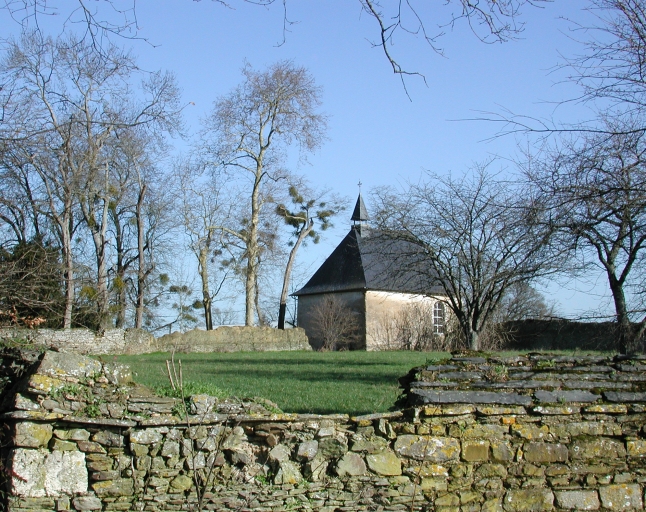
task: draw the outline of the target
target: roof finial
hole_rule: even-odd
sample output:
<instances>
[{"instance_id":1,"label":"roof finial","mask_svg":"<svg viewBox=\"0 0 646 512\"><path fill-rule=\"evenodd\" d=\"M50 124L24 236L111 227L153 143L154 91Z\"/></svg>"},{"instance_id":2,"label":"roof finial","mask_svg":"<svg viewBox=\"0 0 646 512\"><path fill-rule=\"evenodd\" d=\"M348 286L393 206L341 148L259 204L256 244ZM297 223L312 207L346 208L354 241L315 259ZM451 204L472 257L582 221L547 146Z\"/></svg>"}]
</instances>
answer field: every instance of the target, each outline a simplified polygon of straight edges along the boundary
<instances>
[{"instance_id":1,"label":"roof finial","mask_svg":"<svg viewBox=\"0 0 646 512\"><path fill-rule=\"evenodd\" d=\"M358 183L359 191L360 194L361 192L362 183L360 180Z\"/></svg>"}]
</instances>

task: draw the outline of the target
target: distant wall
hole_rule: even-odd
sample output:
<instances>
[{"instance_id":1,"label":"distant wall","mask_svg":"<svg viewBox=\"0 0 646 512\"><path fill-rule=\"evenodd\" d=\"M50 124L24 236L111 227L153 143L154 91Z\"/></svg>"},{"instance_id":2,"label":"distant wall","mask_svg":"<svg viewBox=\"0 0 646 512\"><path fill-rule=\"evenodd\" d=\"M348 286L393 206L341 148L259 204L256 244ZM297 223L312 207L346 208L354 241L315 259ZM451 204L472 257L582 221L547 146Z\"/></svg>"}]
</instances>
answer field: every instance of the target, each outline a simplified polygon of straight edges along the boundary
<instances>
[{"instance_id":1,"label":"distant wall","mask_svg":"<svg viewBox=\"0 0 646 512\"><path fill-rule=\"evenodd\" d=\"M156 348L154 336L143 329L107 329L100 333L96 333L92 330L80 328L76 329L40 329L0 328L0 339L17 340L23 340L37 346L55 349L62 352L72 352L80 354L90 354L94 355L109 354L136 354L154 352Z\"/></svg>"},{"instance_id":2,"label":"distant wall","mask_svg":"<svg viewBox=\"0 0 646 512\"><path fill-rule=\"evenodd\" d=\"M156 351L168 351L175 350L181 352L227 352L250 351L276 351L311 350L305 331L299 328L282 330L266 327L221 326L213 330L207 331L197 329L183 333L174 333L160 337L156 341Z\"/></svg>"},{"instance_id":3,"label":"distant wall","mask_svg":"<svg viewBox=\"0 0 646 512\"><path fill-rule=\"evenodd\" d=\"M521 512L594 510L616 512L644 510L646 485L646 358L534 355L496 358L458 356L416 368L405 381L408 400L403 410L365 416L293 414L279 413L257 403L233 403L198 394L189 399L188 416L180 417L181 401L153 395L134 386L127 368L74 355L49 352L25 377L19 391L3 404L1 449L8 471L0 472L9 495L0 493L6 512L120 510L173 511L178 510L338 512L349 511Z\"/></svg>"},{"instance_id":4,"label":"distant wall","mask_svg":"<svg viewBox=\"0 0 646 512\"><path fill-rule=\"evenodd\" d=\"M616 351L617 324L613 322L578 322L561 319L554 320L526 320L506 323L505 325L510 334L510 340L505 349L510 350L571 350L576 349L583 350ZM637 352L646 352L646 339L644 339L639 347L630 347Z\"/></svg>"},{"instance_id":5,"label":"distant wall","mask_svg":"<svg viewBox=\"0 0 646 512\"><path fill-rule=\"evenodd\" d=\"M304 330L300 329L279 330L270 328L222 326L212 331L194 330L184 333L175 333L156 339L149 332L139 329L107 329L100 334L87 329L54 330L50 329L22 329L6 328L0 329L0 339L23 340L40 347L55 349L62 352L71 352L90 355L113 354L136 354L175 350L181 352L223 352L246 351L311 350Z\"/></svg>"}]
</instances>

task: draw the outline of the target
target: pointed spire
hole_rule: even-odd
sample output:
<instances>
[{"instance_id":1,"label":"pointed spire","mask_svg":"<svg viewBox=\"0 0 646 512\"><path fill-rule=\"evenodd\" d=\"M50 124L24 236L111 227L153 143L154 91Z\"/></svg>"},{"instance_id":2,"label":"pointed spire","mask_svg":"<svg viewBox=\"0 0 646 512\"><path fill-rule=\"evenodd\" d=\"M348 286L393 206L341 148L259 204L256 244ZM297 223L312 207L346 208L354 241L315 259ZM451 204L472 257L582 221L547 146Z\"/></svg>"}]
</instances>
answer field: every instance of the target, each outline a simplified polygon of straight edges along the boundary
<instances>
[{"instance_id":1,"label":"pointed spire","mask_svg":"<svg viewBox=\"0 0 646 512\"><path fill-rule=\"evenodd\" d=\"M369 220L368 213L362 198L361 194L360 192L351 218L352 222L364 222Z\"/></svg>"}]
</instances>

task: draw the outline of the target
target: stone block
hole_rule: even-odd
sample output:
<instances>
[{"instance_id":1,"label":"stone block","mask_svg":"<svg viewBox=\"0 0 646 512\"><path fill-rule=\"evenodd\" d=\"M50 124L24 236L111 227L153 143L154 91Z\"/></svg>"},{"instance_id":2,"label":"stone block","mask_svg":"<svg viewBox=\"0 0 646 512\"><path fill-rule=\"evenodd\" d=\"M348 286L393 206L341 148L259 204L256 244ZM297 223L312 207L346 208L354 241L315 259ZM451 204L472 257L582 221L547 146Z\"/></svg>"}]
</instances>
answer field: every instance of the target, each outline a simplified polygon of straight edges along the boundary
<instances>
[{"instance_id":1,"label":"stone block","mask_svg":"<svg viewBox=\"0 0 646 512\"><path fill-rule=\"evenodd\" d=\"M59 379L67 377L71 377L79 379L92 378L96 375L102 373L103 368L102 364L98 361L85 356L70 352L63 353L61 352L47 351L43 357L36 373L39 375L43 375Z\"/></svg>"},{"instance_id":2,"label":"stone block","mask_svg":"<svg viewBox=\"0 0 646 512\"><path fill-rule=\"evenodd\" d=\"M109 383L113 385L122 386L127 385L133 382L132 372L131 371L130 366L116 363L105 363L103 366L103 372Z\"/></svg>"},{"instance_id":3,"label":"stone block","mask_svg":"<svg viewBox=\"0 0 646 512\"><path fill-rule=\"evenodd\" d=\"M533 402L532 397L515 393L500 392L472 391L437 391L422 389L411 389L409 396L409 402L412 405L419 405L449 403L484 404L503 405L516 405L529 406Z\"/></svg>"},{"instance_id":4,"label":"stone block","mask_svg":"<svg viewBox=\"0 0 646 512\"><path fill-rule=\"evenodd\" d=\"M146 429L142 430L137 430L130 433L130 442L143 445L148 445L158 443L162 440L162 436L159 429Z\"/></svg>"},{"instance_id":5,"label":"stone block","mask_svg":"<svg viewBox=\"0 0 646 512\"><path fill-rule=\"evenodd\" d=\"M375 436L366 437L361 435L353 436L351 447L351 450L356 452L377 453L388 448L389 442L385 439L383 437Z\"/></svg>"},{"instance_id":6,"label":"stone block","mask_svg":"<svg viewBox=\"0 0 646 512\"><path fill-rule=\"evenodd\" d=\"M476 409L473 405L461 404L454 405L428 406L421 409L425 416L456 416L470 414L474 413Z\"/></svg>"},{"instance_id":7,"label":"stone block","mask_svg":"<svg viewBox=\"0 0 646 512\"><path fill-rule=\"evenodd\" d=\"M90 441L78 441L77 443L79 450L88 453L99 453L101 454L106 453L106 449L98 443Z\"/></svg>"},{"instance_id":8,"label":"stone block","mask_svg":"<svg viewBox=\"0 0 646 512\"><path fill-rule=\"evenodd\" d=\"M18 447L22 447L37 448L47 446L53 434L53 428L51 424L26 422L20 422L15 425L14 445Z\"/></svg>"},{"instance_id":9,"label":"stone block","mask_svg":"<svg viewBox=\"0 0 646 512\"><path fill-rule=\"evenodd\" d=\"M388 450L375 454L366 455L366 462L370 470L382 476L396 476L402 474L401 461L394 452Z\"/></svg>"},{"instance_id":10,"label":"stone block","mask_svg":"<svg viewBox=\"0 0 646 512\"><path fill-rule=\"evenodd\" d=\"M104 446L115 447L120 447L124 446L124 440L123 436L113 432L103 430L98 432L92 436L92 441L96 442Z\"/></svg>"},{"instance_id":11,"label":"stone block","mask_svg":"<svg viewBox=\"0 0 646 512\"><path fill-rule=\"evenodd\" d=\"M366 472L366 464L363 459L358 453L352 452L347 452L339 461L336 468L337 475L341 477L346 476L363 476Z\"/></svg>"},{"instance_id":12,"label":"stone block","mask_svg":"<svg viewBox=\"0 0 646 512\"><path fill-rule=\"evenodd\" d=\"M549 403L588 403L595 402L601 398L601 396L588 391L578 390L563 390L551 391L539 390L534 393L534 396L538 402Z\"/></svg>"},{"instance_id":13,"label":"stone block","mask_svg":"<svg viewBox=\"0 0 646 512\"><path fill-rule=\"evenodd\" d=\"M489 460L489 452L490 446L488 441L482 440L462 440L462 460L469 462L484 461Z\"/></svg>"},{"instance_id":14,"label":"stone block","mask_svg":"<svg viewBox=\"0 0 646 512\"><path fill-rule=\"evenodd\" d=\"M491 440L494 438L501 438L509 433L509 426L505 425L487 424L474 424L468 426L461 431L456 431L457 425L451 425L451 435L468 439L478 439L476 438Z\"/></svg>"},{"instance_id":15,"label":"stone block","mask_svg":"<svg viewBox=\"0 0 646 512\"><path fill-rule=\"evenodd\" d=\"M134 483L132 479L124 478L96 482L92 484L92 488L98 497L103 497L133 496L134 488Z\"/></svg>"},{"instance_id":16,"label":"stone block","mask_svg":"<svg viewBox=\"0 0 646 512\"><path fill-rule=\"evenodd\" d=\"M292 485L297 484L303 480L303 478L298 464L291 461L283 461L279 463L279 468L274 479L274 485Z\"/></svg>"},{"instance_id":17,"label":"stone block","mask_svg":"<svg viewBox=\"0 0 646 512\"><path fill-rule=\"evenodd\" d=\"M36 411L40 410L41 406L36 402L27 397L26 397L19 393L16 393L14 400L14 408L19 410L30 411Z\"/></svg>"},{"instance_id":18,"label":"stone block","mask_svg":"<svg viewBox=\"0 0 646 512\"><path fill-rule=\"evenodd\" d=\"M524 459L530 462L543 463L566 462L568 459L568 450L566 446L562 444L548 443L541 443L531 442L524 445Z\"/></svg>"},{"instance_id":19,"label":"stone block","mask_svg":"<svg viewBox=\"0 0 646 512\"><path fill-rule=\"evenodd\" d=\"M57 512L66 511L70 510L70 499L68 496L64 496L59 498L55 500L56 506L56 510Z\"/></svg>"},{"instance_id":20,"label":"stone block","mask_svg":"<svg viewBox=\"0 0 646 512\"><path fill-rule=\"evenodd\" d=\"M527 440L540 440L544 438L549 434L549 430L548 426L544 425L540 426L540 427L533 424L512 424L510 428L513 435L520 437Z\"/></svg>"},{"instance_id":21,"label":"stone block","mask_svg":"<svg viewBox=\"0 0 646 512\"><path fill-rule=\"evenodd\" d=\"M505 495L503 505L504 510L508 512L539 512L553 510L554 495L550 489L531 489L509 490Z\"/></svg>"},{"instance_id":22,"label":"stone block","mask_svg":"<svg viewBox=\"0 0 646 512\"><path fill-rule=\"evenodd\" d=\"M314 459L318 452L318 447L319 443L315 440L309 440L303 442L299 444L297 451L296 457L300 460L305 461Z\"/></svg>"},{"instance_id":23,"label":"stone block","mask_svg":"<svg viewBox=\"0 0 646 512\"><path fill-rule=\"evenodd\" d=\"M185 475L177 475L170 483L170 488L171 492L183 492L189 489L193 486L193 480L189 476Z\"/></svg>"},{"instance_id":24,"label":"stone block","mask_svg":"<svg viewBox=\"0 0 646 512\"><path fill-rule=\"evenodd\" d=\"M449 473L447 467L437 464L424 464L423 466L411 467L407 468L407 474L410 474L424 478L433 477L443 477L445 478L449 476Z\"/></svg>"},{"instance_id":25,"label":"stone block","mask_svg":"<svg viewBox=\"0 0 646 512\"><path fill-rule=\"evenodd\" d=\"M179 457L180 453L180 444L176 441L166 440L163 445L161 452L161 456L166 458L175 457ZM200 447L203 448L205 447Z\"/></svg>"},{"instance_id":26,"label":"stone block","mask_svg":"<svg viewBox=\"0 0 646 512\"><path fill-rule=\"evenodd\" d=\"M566 491L556 491L555 496L556 502L559 508L571 510L572 509L579 510L598 510L600 507L600 503L597 491L595 490L568 490Z\"/></svg>"},{"instance_id":27,"label":"stone block","mask_svg":"<svg viewBox=\"0 0 646 512\"><path fill-rule=\"evenodd\" d=\"M12 451L11 457L13 461L11 480L11 493L17 496L33 497L58 496L69 494L86 493L88 486L88 476L84 454L78 451L60 452L48 452L43 450L24 449L20 448Z\"/></svg>"},{"instance_id":28,"label":"stone block","mask_svg":"<svg viewBox=\"0 0 646 512\"><path fill-rule=\"evenodd\" d=\"M419 485L421 490L425 492L434 491L446 491L448 488L448 483L446 479L436 478L422 478Z\"/></svg>"},{"instance_id":29,"label":"stone block","mask_svg":"<svg viewBox=\"0 0 646 512\"><path fill-rule=\"evenodd\" d=\"M322 456L328 459L336 459L343 456L348 450L347 444L340 439L336 437L325 437L319 441L318 449Z\"/></svg>"},{"instance_id":30,"label":"stone block","mask_svg":"<svg viewBox=\"0 0 646 512\"><path fill-rule=\"evenodd\" d=\"M612 422L585 421L581 422L569 422L553 427L554 433L562 437L569 436L575 437L588 436L608 436L621 435L621 426Z\"/></svg>"},{"instance_id":31,"label":"stone block","mask_svg":"<svg viewBox=\"0 0 646 512\"><path fill-rule=\"evenodd\" d=\"M633 457L639 457L641 458L646 457L646 440L631 440L626 442L627 452L628 456Z\"/></svg>"},{"instance_id":32,"label":"stone block","mask_svg":"<svg viewBox=\"0 0 646 512\"><path fill-rule=\"evenodd\" d=\"M631 510L643 510L643 504L641 487L636 484L616 484L612 485L599 487L599 494L602 506L607 509L614 511Z\"/></svg>"},{"instance_id":33,"label":"stone block","mask_svg":"<svg viewBox=\"0 0 646 512\"><path fill-rule=\"evenodd\" d=\"M458 495L454 494L447 494L436 498L434 503L436 507L458 507L460 504L460 499Z\"/></svg>"},{"instance_id":34,"label":"stone block","mask_svg":"<svg viewBox=\"0 0 646 512\"><path fill-rule=\"evenodd\" d=\"M508 415L519 416L526 415L527 413L526 409L521 406L491 406L483 405L476 408L478 413L482 415L488 416L493 415L499 415L510 416Z\"/></svg>"},{"instance_id":35,"label":"stone block","mask_svg":"<svg viewBox=\"0 0 646 512\"><path fill-rule=\"evenodd\" d=\"M394 446L394 450L400 455L404 457L432 462L443 462L453 460L458 460L460 455L460 444L458 440L450 437L437 437L410 435L397 436Z\"/></svg>"},{"instance_id":36,"label":"stone block","mask_svg":"<svg viewBox=\"0 0 646 512\"><path fill-rule=\"evenodd\" d=\"M572 415L580 413L581 407L572 405L538 405L533 407L532 411L537 414L549 416L559 416Z\"/></svg>"},{"instance_id":37,"label":"stone block","mask_svg":"<svg viewBox=\"0 0 646 512\"><path fill-rule=\"evenodd\" d=\"M514 456L514 452L512 448L510 443L506 441L495 439L490 440L491 456L492 460L499 462L504 462L513 460Z\"/></svg>"},{"instance_id":38,"label":"stone block","mask_svg":"<svg viewBox=\"0 0 646 512\"><path fill-rule=\"evenodd\" d=\"M58 439L54 439L50 444L50 449L53 451L77 451L78 447L76 443L62 440Z\"/></svg>"},{"instance_id":39,"label":"stone block","mask_svg":"<svg viewBox=\"0 0 646 512\"><path fill-rule=\"evenodd\" d=\"M476 469L475 473L475 477L479 479L500 478L506 478L508 473L506 467L501 464L495 464L487 463L481 465Z\"/></svg>"},{"instance_id":40,"label":"stone block","mask_svg":"<svg viewBox=\"0 0 646 512\"><path fill-rule=\"evenodd\" d=\"M626 450L623 443L614 439L606 437L585 437L574 439L570 445L570 457L574 460L588 460L610 459L614 460L626 458Z\"/></svg>"},{"instance_id":41,"label":"stone block","mask_svg":"<svg viewBox=\"0 0 646 512\"><path fill-rule=\"evenodd\" d=\"M291 455L291 451L287 445L279 444L272 449L269 453L269 460L273 462L281 462L289 460Z\"/></svg>"},{"instance_id":42,"label":"stone block","mask_svg":"<svg viewBox=\"0 0 646 512\"><path fill-rule=\"evenodd\" d=\"M315 482L319 482L325 478L327 469L329 462L319 455L317 455L313 460L305 464L305 473L310 481Z\"/></svg>"},{"instance_id":43,"label":"stone block","mask_svg":"<svg viewBox=\"0 0 646 512\"><path fill-rule=\"evenodd\" d=\"M585 406L584 411L587 413L614 414L626 414L627 410L627 406L623 404L597 404L593 405Z\"/></svg>"},{"instance_id":44,"label":"stone block","mask_svg":"<svg viewBox=\"0 0 646 512\"><path fill-rule=\"evenodd\" d=\"M608 391L603 393L605 399L611 402L615 402L619 403L626 402L624 403L633 402L646 402L646 392L616 392Z\"/></svg>"},{"instance_id":45,"label":"stone block","mask_svg":"<svg viewBox=\"0 0 646 512\"><path fill-rule=\"evenodd\" d=\"M481 512L503 512L502 500L498 498L493 498L495 499L490 499L484 502L481 509Z\"/></svg>"},{"instance_id":46,"label":"stone block","mask_svg":"<svg viewBox=\"0 0 646 512\"><path fill-rule=\"evenodd\" d=\"M102 510L102 503L97 497L93 496L79 496L71 500L75 510L82 512L87 511L98 510Z\"/></svg>"},{"instance_id":47,"label":"stone block","mask_svg":"<svg viewBox=\"0 0 646 512\"><path fill-rule=\"evenodd\" d=\"M84 429L73 428L68 430L56 429L54 431L54 436L60 439L65 440L81 441L85 441L89 440L90 436L90 432Z\"/></svg>"}]
</instances>

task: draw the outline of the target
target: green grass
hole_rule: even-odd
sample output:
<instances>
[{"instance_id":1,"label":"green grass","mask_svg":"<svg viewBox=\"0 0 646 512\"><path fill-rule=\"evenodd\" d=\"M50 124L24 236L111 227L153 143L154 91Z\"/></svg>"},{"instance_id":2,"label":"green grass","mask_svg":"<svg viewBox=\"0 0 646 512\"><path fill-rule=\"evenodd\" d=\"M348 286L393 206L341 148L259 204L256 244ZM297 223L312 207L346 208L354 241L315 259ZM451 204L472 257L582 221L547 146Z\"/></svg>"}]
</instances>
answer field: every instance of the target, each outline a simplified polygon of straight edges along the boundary
<instances>
[{"instance_id":1,"label":"green grass","mask_svg":"<svg viewBox=\"0 0 646 512\"><path fill-rule=\"evenodd\" d=\"M355 415L389 411L400 393L397 380L414 367L422 365L429 359L446 358L448 354L440 353L396 352L304 352L255 352L192 354L175 354L175 360L181 360L185 385L218 396L257 397L266 398L276 403L284 412L325 414L344 413ZM118 361L130 365L138 383L157 389L169 388L165 361L171 357L167 352L135 356L119 356Z\"/></svg>"}]
</instances>

